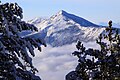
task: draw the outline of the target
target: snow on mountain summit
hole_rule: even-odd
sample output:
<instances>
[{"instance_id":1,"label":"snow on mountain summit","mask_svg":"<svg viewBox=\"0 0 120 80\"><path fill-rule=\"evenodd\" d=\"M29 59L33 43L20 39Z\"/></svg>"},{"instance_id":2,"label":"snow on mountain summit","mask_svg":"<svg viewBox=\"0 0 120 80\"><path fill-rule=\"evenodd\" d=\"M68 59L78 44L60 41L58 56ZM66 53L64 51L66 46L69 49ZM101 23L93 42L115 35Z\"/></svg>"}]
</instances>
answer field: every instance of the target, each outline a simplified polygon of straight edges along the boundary
<instances>
[{"instance_id":1,"label":"snow on mountain summit","mask_svg":"<svg viewBox=\"0 0 120 80\"><path fill-rule=\"evenodd\" d=\"M67 13L66 11L62 10L60 11L59 11L57 15L59 15L57 16L61 15L65 17L74 21L82 26L86 27L89 26L99 26L97 25L92 23L84 19L73 14Z\"/></svg>"},{"instance_id":2,"label":"snow on mountain summit","mask_svg":"<svg viewBox=\"0 0 120 80\"><path fill-rule=\"evenodd\" d=\"M40 31L42 31L42 33L46 34L45 41L49 44L54 47L59 46L65 45L66 44L70 44L74 42L77 42L78 40L82 41L86 41L84 42L94 40L98 37L99 34L103 32L104 28L97 25L84 19L73 14L67 13L66 11L62 10L60 11L56 14L52 16L48 19L44 20L39 23L32 23L35 25L39 28Z\"/></svg>"}]
</instances>

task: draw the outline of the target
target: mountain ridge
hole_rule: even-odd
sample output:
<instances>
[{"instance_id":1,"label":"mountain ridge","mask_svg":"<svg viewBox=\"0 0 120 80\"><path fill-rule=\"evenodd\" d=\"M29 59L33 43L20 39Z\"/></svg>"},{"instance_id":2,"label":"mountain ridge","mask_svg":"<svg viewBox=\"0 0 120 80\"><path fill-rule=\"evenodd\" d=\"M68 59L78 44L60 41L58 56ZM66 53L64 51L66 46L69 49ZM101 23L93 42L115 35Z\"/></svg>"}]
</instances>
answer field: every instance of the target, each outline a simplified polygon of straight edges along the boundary
<instances>
[{"instance_id":1,"label":"mountain ridge","mask_svg":"<svg viewBox=\"0 0 120 80\"><path fill-rule=\"evenodd\" d=\"M86 42L95 40L98 36L98 35L104 31L104 27L102 27L91 22L83 18L77 16L73 14L67 13L66 11L62 10L60 11L56 14L52 16L48 19L44 20L39 23L35 23L34 26L35 24L38 28L40 32L41 31L44 34L46 34L45 41L49 44L54 47L60 46L73 43L73 42L77 42L78 40Z\"/></svg>"},{"instance_id":2,"label":"mountain ridge","mask_svg":"<svg viewBox=\"0 0 120 80\"><path fill-rule=\"evenodd\" d=\"M81 26L85 26L85 27L90 26L94 26L92 25L99 27L99 26L91 22L90 22L87 20L81 17L75 15L67 12L63 10L62 10L57 13L60 13L68 18L72 19L74 21L79 24L81 24ZM83 22L84 21L86 22ZM86 25L86 24L87 24L88 25Z\"/></svg>"}]
</instances>

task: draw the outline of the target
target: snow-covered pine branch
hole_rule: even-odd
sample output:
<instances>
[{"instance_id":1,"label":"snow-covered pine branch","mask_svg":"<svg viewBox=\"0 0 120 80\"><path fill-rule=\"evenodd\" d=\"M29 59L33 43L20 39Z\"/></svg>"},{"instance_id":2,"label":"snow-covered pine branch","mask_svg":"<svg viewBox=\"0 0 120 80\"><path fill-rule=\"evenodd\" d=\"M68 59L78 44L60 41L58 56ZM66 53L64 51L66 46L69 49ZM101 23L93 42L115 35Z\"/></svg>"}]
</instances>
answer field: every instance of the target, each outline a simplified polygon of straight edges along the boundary
<instances>
[{"instance_id":1,"label":"snow-covered pine branch","mask_svg":"<svg viewBox=\"0 0 120 80\"><path fill-rule=\"evenodd\" d=\"M30 55L35 56L34 52L34 48L38 48L41 52L41 45L46 45L43 38L39 37L34 37L34 35L30 35L25 37L22 37L18 34L24 30L38 31L38 30L34 25L26 23L26 22L21 20L23 17L22 12L23 14L22 8L16 3L8 3L2 4L1 2L0 7L0 79L7 80L42 80L37 76L35 76L35 72L37 71L36 67L35 69L32 63L32 57L31 59ZM36 33L39 34L41 33ZM28 53L30 52L30 54Z\"/></svg>"}]
</instances>

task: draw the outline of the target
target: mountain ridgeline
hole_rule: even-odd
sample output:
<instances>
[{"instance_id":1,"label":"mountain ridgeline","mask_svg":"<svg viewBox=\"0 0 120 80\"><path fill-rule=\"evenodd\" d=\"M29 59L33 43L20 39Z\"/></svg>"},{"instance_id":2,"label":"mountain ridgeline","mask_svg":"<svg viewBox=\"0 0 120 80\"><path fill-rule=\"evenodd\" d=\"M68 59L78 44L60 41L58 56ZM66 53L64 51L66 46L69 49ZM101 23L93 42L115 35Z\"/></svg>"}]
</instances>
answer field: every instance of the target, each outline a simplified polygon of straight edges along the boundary
<instances>
[{"instance_id":1,"label":"mountain ridgeline","mask_svg":"<svg viewBox=\"0 0 120 80\"><path fill-rule=\"evenodd\" d=\"M39 18L35 20L34 19L28 22L31 22L38 27L39 31L40 31L45 35L45 39L46 43L54 47L56 47L64 45L73 43L78 41L79 40L85 42L97 40L95 39L97 38L99 34L103 32L105 28L101 26L95 24L89 21L77 16L73 14L68 13L62 10L60 11L56 14L52 16L48 19L39 19Z\"/></svg>"}]
</instances>

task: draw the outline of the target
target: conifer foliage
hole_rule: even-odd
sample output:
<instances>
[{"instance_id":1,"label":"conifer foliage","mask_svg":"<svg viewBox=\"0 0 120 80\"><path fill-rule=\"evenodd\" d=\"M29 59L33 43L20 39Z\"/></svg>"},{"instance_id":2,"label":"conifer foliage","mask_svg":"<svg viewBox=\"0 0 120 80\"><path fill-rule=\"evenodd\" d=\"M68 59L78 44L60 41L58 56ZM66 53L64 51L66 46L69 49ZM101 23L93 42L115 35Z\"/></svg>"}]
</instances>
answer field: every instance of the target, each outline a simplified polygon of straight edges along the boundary
<instances>
[{"instance_id":1,"label":"conifer foliage","mask_svg":"<svg viewBox=\"0 0 120 80\"><path fill-rule=\"evenodd\" d=\"M104 34L100 34L100 35L96 41L97 45L98 43L100 47L100 50L94 49L92 48L86 49L80 41L77 43L76 48L79 50L77 51L76 51L72 53L73 55L78 57L78 64L75 70L76 71L73 71L69 72L66 76L66 80L120 80L120 35L117 33L119 33L118 29L114 28L112 28L112 21L109 21L109 27L107 27ZM91 56L91 60L90 58L87 58L87 56Z\"/></svg>"},{"instance_id":2,"label":"conifer foliage","mask_svg":"<svg viewBox=\"0 0 120 80\"><path fill-rule=\"evenodd\" d=\"M35 38L30 36L24 37L22 37L18 34L24 30L38 31L37 30L37 29L34 25L30 24L27 23L21 20L23 17L22 13L22 8L16 3L4 3L6 4L0 3L0 80L42 80L37 76L35 74L37 70L33 65L32 63L32 59L29 55L35 56L33 49L36 48L41 51L41 47L40 46L41 44L45 45L41 39L39 38Z\"/></svg>"}]
</instances>

